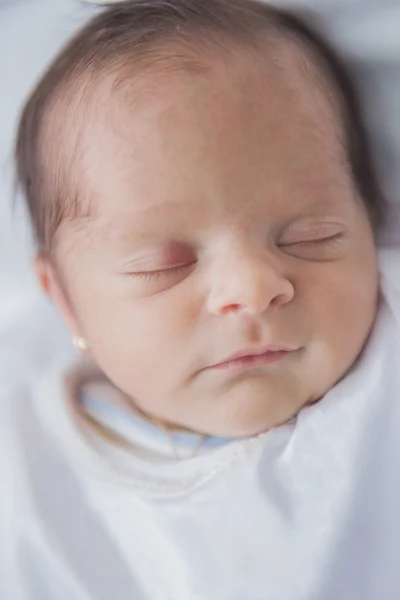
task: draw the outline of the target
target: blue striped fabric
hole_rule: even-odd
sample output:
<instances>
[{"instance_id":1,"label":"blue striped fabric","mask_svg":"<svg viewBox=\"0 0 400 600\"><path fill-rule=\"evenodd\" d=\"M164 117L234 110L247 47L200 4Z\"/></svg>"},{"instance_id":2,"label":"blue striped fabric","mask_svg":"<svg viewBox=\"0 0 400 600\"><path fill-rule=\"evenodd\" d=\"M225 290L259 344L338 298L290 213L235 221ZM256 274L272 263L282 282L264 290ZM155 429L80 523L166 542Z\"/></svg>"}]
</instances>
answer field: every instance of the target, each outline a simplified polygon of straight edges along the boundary
<instances>
[{"instance_id":1,"label":"blue striped fabric","mask_svg":"<svg viewBox=\"0 0 400 600\"><path fill-rule=\"evenodd\" d=\"M157 453L170 456L174 455L174 449L179 450L179 455L183 457L193 456L198 448L201 453L222 446L232 441L234 439L209 436L202 439L201 435L195 433L177 432L170 431L167 435L164 430L135 413L123 409L85 390L81 395L81 401L87 413L100 423L113 431L132 445Z\"/></svg>"}]
</instances>

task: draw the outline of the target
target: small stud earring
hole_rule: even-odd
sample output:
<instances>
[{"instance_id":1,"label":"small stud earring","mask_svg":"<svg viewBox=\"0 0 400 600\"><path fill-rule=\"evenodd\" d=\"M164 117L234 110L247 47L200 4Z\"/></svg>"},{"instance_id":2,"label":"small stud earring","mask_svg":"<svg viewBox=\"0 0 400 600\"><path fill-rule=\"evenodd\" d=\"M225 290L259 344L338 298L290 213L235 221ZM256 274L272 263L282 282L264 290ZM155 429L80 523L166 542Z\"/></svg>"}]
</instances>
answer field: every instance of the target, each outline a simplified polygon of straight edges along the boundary
<instances>
[{"instance_id":1,"label":"small stud earring","mask_svg":"<svg viewBox=\"0 0 400 600\"><path fill-rule=\"evenodd\" d=\"M76 350L81 353L84 353L88 348L88 343L86 339L82 337L78 336L74 336L72 340L73 345Z\"/></svg>"}]
</instances>

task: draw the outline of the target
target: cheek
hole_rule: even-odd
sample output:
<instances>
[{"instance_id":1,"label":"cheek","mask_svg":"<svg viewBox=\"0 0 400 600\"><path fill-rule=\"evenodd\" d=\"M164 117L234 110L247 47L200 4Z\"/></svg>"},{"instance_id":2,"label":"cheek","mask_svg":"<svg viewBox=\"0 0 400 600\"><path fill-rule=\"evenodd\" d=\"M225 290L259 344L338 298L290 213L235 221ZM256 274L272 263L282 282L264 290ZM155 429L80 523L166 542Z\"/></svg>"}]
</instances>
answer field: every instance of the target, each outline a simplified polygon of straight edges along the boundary
<instances>
[{"instance_id":1,"label":"cheek","mask_svg":"<svg viewBox=\"0 0 400 600\"><path fill-rule=\"evenodd\" d=\"M98 289L96 295L90 294L93 301L87 301L90 295L80 295L81 301L77 309L94 358L99 365L113 381L128 393L139 394L152 388L154 392L160 387L166 389L173 388L178 374L184 370L184 363L193 331L193 313L188 302L182 301L179 294L165 293L146 299L136 299L125 289L121 292L115 292L116 285L113 292L106 288ZM153 376L157 369L157 377Z\"/></svg>"},{"instance_id":2,"label":"cheek","mask_svg":"<svg viewBox=\"0 0 400 600\"><path fill-rule=\"evenodd\" d=\"M320 351L325 350L325 358L332 368L340 370L347 370L356 359L365 344L376 314L378 294L378 273L374 251L363 255L357 254L349 260L327 267L325 275L315 280L314 288L310 287L308 309L312 321L313 339L320 342Z\"/></svg>"}]
</instances>

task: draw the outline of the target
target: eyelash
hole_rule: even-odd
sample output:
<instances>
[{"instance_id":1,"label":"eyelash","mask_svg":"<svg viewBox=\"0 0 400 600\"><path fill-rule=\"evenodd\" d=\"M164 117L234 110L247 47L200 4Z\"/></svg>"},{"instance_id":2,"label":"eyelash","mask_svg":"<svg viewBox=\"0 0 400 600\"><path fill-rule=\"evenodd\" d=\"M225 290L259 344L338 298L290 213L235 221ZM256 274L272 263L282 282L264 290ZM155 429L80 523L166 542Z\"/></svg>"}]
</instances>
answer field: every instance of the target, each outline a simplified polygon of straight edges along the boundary
<instances>
[{"instance_id":1,"label":"eyelash","mask_svg":"<svg viewBox=\"0 0 400 600\"><path fill-rule=\"evenodd\" d=\"M343 239L344 235L341 231L340 233L325 238L321 238L312 240L305 240L296 242L279 244L283 248L287 246L305 245L309 244L314 245L333 245Z\"/></svg>"},{"instance_id":2,"label":"eyelash","mask_svg":"<svg viewBox=\"0 0 400 600\"><path fill-rule=\"evenodd\" d=\"M173 267L166 269L162 269L154 271L135 272L127 274L126 277L133 277L139 279L146 280L155 279L170 275L179 271L185 268L191 267L194 263L189 263L191 264L186 264Z\"/></svg>"}]
</instances>

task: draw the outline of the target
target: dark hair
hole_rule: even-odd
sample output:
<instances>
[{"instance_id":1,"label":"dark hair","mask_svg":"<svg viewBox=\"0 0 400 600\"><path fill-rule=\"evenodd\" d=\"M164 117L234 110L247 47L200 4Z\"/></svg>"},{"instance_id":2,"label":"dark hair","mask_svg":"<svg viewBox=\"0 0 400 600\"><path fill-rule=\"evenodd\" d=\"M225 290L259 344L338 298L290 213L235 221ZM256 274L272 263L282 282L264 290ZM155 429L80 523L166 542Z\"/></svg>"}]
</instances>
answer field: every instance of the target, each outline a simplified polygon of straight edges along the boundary
<instances>
[{"instance_id":1,"label":"dark hair","mask_svg":"<svg viewBox=\"0 0 400 600\"><path fill-rule=\"evenodd\" d=\"M320 34L294 14L277 8L257 0L125 0L107 5L76 34L54 60L33 91L22 112L15 148L17 181L25 197L39 251L49 253L54 235L63 218L77 216L81 208L77 199L66 198L65 186L49 190L45 187L46 176L43 158L42 133L49 111L62 91L86 74L94 74L116 65L128 64L138 57L148 56L164 42L212 39L216 42L221 38L241 40L249 43L270 33L283 35L307 48L310 53L326 71L329 80L337 89L349 163L355 184L368 212L373 227L376 232L385 217L385 202L379 188L372 162L366 133L362 120L359 102L350 78L341 61ZM146 64L151 67L151 59Z\"/></svg>"}]
</instances>

